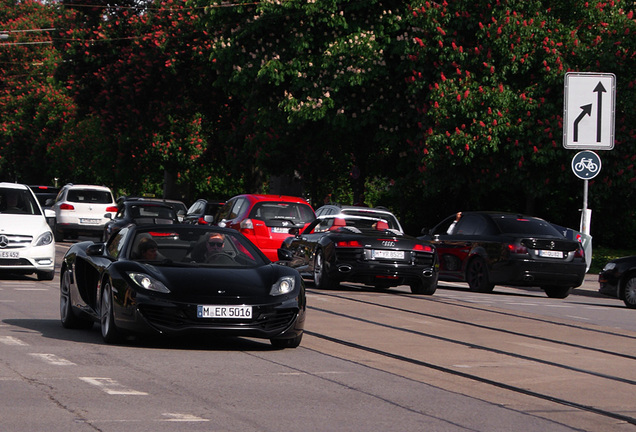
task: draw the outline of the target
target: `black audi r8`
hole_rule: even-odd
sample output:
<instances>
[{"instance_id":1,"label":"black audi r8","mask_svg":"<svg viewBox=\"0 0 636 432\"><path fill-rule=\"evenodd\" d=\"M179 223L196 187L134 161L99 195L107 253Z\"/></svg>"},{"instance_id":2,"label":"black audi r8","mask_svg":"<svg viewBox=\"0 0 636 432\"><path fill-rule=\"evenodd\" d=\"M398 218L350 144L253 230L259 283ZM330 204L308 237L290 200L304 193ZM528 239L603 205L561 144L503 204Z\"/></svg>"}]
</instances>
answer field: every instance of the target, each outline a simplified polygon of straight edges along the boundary
<instances>
[{"instance_id":1,"label":"black audi r8","mask_svg":"<svg viewBox=\"0 0 636 432\"><path fill-rule=\"evenodd\" d=\"M127 333L173 335L191 334L243 336L269 339L275 348L296 348L302 339L306 308L305 286L300 274L294 269L270 262L250 241L237 231L212 226L185 225L145 225L124 227L110 238L107 243L81 242L71 246L64 257L60 272L60 311L62 325L66 328L88 328L99 321L103 338L108 343L120 341Z\"/></svg>"},{"instance_id":2,"label":"black audi r8","mask_svg":"<svg viewBox=\"0 0 636 432\"><path fill-rule=\"evenodd\" d=\"M303 274L313 277L316 288L323 289L336 288L341 281L357 282L380 288L387 288L405 284L410 286L412 293L432 295L437 290L438 268L435 248L428 243L407 235L398 230L390 229L386 221L379 218L360 216L319 216L301 232L293 229L289 231L293 236L286 239L278 250L278 255L280 262L297 269Z\"/></svg>"}]
</instances>

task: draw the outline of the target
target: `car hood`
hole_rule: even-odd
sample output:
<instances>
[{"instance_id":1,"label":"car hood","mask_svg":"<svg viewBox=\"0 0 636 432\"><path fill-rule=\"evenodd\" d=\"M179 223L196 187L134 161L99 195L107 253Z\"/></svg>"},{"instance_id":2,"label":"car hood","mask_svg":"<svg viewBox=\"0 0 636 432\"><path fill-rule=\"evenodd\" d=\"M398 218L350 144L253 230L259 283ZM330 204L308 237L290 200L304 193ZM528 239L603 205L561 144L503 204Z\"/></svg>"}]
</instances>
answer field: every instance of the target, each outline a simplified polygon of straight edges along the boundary
<instances>
[{"instance_id":1,"label":"car hood","mask_svg":"<svg viewBox=\"0 0 636 432\"><path fill-rule=\"evenodd\" d=\"M262 266L254 268L183 267L146 266L148 273L164 282L170 290L172 295L185 301L191 300L202 301L206 298L212 298L217 299L221 297L232 298L248 298L268 296L272 286L283 274L281 266L272 264Z\"/></svg>"},{"instance_id":2,"label":"car hood","mask_svg":"<svg viewBox=\"0 0 636 432\"><path fill-rule=\"evenodd\" d=\"M44 232L51 231L43 215L8 214L0 214L0 234L10 235L22 235L31 236L35 238Z\"/></svg>"}]
</instances>

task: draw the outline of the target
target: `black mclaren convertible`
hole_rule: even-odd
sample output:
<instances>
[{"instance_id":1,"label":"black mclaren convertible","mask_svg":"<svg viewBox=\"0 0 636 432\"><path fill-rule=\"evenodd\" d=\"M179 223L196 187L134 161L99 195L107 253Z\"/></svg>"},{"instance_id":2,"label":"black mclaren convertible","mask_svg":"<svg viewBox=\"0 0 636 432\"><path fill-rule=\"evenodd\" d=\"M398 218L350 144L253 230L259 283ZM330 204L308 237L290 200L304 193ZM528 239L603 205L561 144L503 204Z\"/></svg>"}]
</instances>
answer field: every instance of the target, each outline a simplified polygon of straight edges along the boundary
<instances>
[{"instance_id":1,"label":"black mclaren convertible","mask_svg":"<svg viewBox=\"0 0 636 432\"><path fill-rule=\"evenodd\" d=\"M187 334L243 336L269 339L275 348L296 348L301 342L306 309L305 286L300 274L292 268L272 263L248 240L235 230L200 225L142 225L123 228L105 243L83 242L72 245L65 255L60 272L60 309L62 325L66 328L89 328L96 322L100 323L102 336L107 343L119 342L125 334L141 334L145 333L177 336Z\"/></svg>"},{"instance_id":2,"label":"black mclaren convertible","mask_svg":"<svg viewBox=\"0 0 636 432\"><path fill-rule=\"evenodd\" d=\"M409 285L412 293L430 295L436 291L438 278L438 266L435 248L429 243L404 234L400 231L389 228L387 221L379 218L362 216L320 216L301 232L293 229L289 232L295 235L286 239L277 252L280 262L297 269L303 274L313 278L316 288L323 289L335 288L342 281L361 283L379 288L386 288L402 285Z\"/></svg>"}]
</instances>

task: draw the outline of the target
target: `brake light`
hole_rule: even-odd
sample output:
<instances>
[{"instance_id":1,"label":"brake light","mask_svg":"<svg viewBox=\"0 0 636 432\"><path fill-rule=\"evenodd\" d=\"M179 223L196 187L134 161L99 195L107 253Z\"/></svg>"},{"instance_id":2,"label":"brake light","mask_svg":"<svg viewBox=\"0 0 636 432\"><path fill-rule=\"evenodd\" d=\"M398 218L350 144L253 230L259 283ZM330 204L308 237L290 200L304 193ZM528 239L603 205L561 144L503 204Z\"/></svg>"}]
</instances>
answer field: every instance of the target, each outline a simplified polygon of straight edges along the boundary
<instances>
[{"instance_id":1,"label":"brake light","mask_svg":"<svg viewBox=\"0 0 636 432\"><path fill-rule=\"evenodd\" d=\"M528 252L527 248L524 246L520 244L508 244L508 249L510 253L515 254L527 254Z\"/></svg>"},{"instance_id":2,"label":"brake light","mask_svg":"<svg viewBox=\"0 0 636 432\"><path fill-rule=\"evenodd\" d=\"M428 245L426 245L416 244L413 249L415 251L429 252L433 252L433 250L432 246Z\"/></svg>"},{"instance_id":3,"label":"brake light","mask_svg":"<svg viewBox=\"0 0 636 432\"><path fill-rule=\"evenodd\" d=\"M114 213L118 212L118 207L114 206L109 206L106 208L106 212L110 212Z\"/></svg>"},{"instance_id":4,"label":"brake light","mask_svg":"<svg viewBox=\"0 0 636 432\"><path fill-rule=\"evenodd\" d=\"M575 252L575 257L580 258L584 258L585 256L584 251L580 243L579 246Z\"/></svg>"},{"instance_id":5,"label":"brake light","mask_svg":"<svg viewBox=\"0 0 636 432\"><path fill-rule=\"evenodd\" d=\"M241 221L239 226L240 226L241 229L246 229L253 230L254 228L253 223L251 219L246 219L242 221Z\"/></svg>"},{"instance_id":6,"label":"brake light","mask_svg":"<svg viewBox=\"0 0 636 432\"><path fill-rule=\"evenodd\" d=\"M200 217L200 219L199 217L197 223L202 225L206 225L209 224L205 221L204 217Z\"/></svg>"},{"instance_id":7,"label":"brake light","mask_svg":"<svg viewBox=\"0 0 636 432\"><path fill-rule=\"evenodd\" d=\"M74 206L70 204L64 203L60 205L60 210L74 210Z\"/></svg>"},{"instance_id":8,"label":"brake light","mask_svg":"<svg viewBox=\"0 0 636 432\"><path fill-rule=\"evenodd\" d=\"M362 245L359 241L355 240L351 240L349 241L340 241L336 242L335 246L338 247L342 247L357 248L362 247Z\"/></svg>"}]
</instances>

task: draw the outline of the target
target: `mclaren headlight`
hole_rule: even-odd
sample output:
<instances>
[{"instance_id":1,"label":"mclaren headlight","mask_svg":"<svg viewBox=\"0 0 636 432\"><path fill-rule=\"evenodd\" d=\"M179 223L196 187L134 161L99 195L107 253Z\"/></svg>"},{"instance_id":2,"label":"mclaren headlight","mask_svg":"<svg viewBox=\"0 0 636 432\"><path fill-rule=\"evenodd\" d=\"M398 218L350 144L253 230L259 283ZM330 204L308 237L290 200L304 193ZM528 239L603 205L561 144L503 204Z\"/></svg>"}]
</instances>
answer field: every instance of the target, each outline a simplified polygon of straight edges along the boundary
<instances>
[{"instance_id":1,"label":"mclaren headlight","mask_svg":"<svg viewBox=\"0 0 636 432\"><path fill-rule=\"evenodd\" d=\"M295 286L295 278L292 276L282 276L277 282L273 284L269 295L276 296L287 294L293 291Z\"/></svg>"},{"instance_id":2,"label":"mclaren headlight","mask_svg":"<svg viewBox=\"0 0 636 432\"><path fill-rule=\"evenodd\" d=\"M146 274L142 273L128 272L128 276L139 286L144 289L164 293L170 293L170 290L160 281Z\"/></svg>"}]
</instances>

